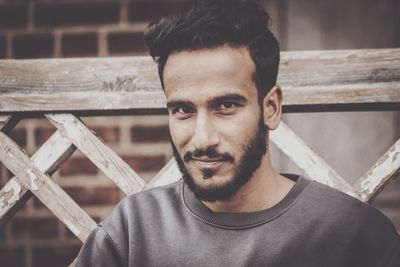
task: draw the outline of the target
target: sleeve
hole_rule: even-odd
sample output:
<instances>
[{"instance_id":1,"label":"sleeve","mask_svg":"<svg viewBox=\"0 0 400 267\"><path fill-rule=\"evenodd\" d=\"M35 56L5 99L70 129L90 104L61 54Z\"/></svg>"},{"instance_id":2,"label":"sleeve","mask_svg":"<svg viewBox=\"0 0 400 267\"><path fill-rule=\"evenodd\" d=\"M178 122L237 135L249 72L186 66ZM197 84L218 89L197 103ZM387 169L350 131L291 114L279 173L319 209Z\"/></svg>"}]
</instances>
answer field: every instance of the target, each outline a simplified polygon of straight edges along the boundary
<instances>
[{"instance_id":1,"label":"sleeve","mask_svg":"<svg viewBox=\"0 0 400 267\"><path fill-rule=\"evenodd\" d=\"M83 245L78 255L75 267L89 267L93 266L100 267L104 266L111 267L117 267L123 266L120 256L114 243L106 232L100 224L98 227L93 230Z\"/></svg>"}]
</instances>

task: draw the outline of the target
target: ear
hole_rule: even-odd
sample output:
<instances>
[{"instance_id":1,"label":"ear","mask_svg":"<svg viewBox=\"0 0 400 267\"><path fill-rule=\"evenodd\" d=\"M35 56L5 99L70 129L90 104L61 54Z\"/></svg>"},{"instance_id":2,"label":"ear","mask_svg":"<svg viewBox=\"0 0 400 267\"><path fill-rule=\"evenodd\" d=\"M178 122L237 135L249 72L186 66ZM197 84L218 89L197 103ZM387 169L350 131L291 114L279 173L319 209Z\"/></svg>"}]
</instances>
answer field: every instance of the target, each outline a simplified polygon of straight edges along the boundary
<instances>
[{"instance_id":1,"label":"ear","mask_svg":"<svg viewBox=\"0 0 400 267\"><path fill-rule=\"evenodd\" d=\"M263 105L264 111L263 113L264 117L264 123L266 126L268 130L272 130L276 129L279 125L281 119L282 109L282 91L280 87L278 86L274 86L268 93L265 97L263 101Z\"/></svg>"}]
</instances>

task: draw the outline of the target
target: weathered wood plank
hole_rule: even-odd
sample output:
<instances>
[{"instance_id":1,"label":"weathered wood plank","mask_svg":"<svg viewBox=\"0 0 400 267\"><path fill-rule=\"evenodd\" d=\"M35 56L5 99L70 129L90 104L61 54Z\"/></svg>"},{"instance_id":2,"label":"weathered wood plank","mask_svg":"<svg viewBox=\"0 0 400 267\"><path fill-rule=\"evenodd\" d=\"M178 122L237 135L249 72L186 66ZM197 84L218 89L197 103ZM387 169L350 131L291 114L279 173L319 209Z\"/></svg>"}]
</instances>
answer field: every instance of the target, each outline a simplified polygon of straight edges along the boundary
<instances>
[{"instance_id":1,"label":"weathered wood plank","mask_svg":"<svg viewBox=\"0 0 400 267\"><path fill-rule=\"evenodd\" d=\"M46 173L51 176L59 167L76 149L75 147L69 139L62 137L57 130L34 154L31 159L33 163L41 172ZM26 186L15 177L12 177L0 191L0 225L5 224L26 202L32 195Z\"/></svg>"},{"instance_id":2,"label":"weathered wood plank","mask_svg":"<svg viewBox=\"0 0 400 267\"><path fill-rule=\"evenodd\" d=\"M145 189L153 188L156 187L169 184L179 180L182 176L177 165L176 161L172 158L152 179L146 184Z\"/></svg>"},{"instance_id":3,"label":"weathered wood plank","mask_svg":"<svg viewBox=\"0 0 400 267\"><path fill-rule=\"evenodd\" d=\"M120 58L73 59L13 60L0 60L0 112L57 111L113 111L118 112L129 111L158 112L165 109L165 100L158 78L156 66L149 57L126 57ZM383 49L283 52L278 82L283 87L285 107L298 106L298 111L314 105L326 105L325 111L336 111L339 105L353 104L345 108L341 107L340 110L352 110L366 104L379 104L378 109L400 105L400 49Z\"/></svg>"},{"instance_id":4,"label":"weathered wood plank","mask_svg":"<svg viewBox=\"0 0 400 267\"><path fill-rule=\"evenodd\" d=\"M380 190L385 184L388 181L400 170L400 139L399 139L371 168L362 176L355 182L354 187L355 190L360 196L363 201L368 201L372 199Z\"/></svg>"},{"instance_id":5,"label":"weathered wood plank","mask_svg":"<svg viewBox=\"0 0 400 267\"><path fill-rule=\"evenodd\" d=\"M1 132L0 133L0 160L9 170L15 174L19 182L23 184L27 188L34 194L81 240L84 241L96 224L59 186L52 181L50 177L40 171L27 156L8 136Z\"/></svg>"},{"instance_id":6,"label":"weathered wood plank","mask_svg":"<svg viewBox=\"0 0 400 267\"><path fill-rule=\"evenodd\" d=\"M270 132L270 140L300 168L304 170L308 177L342 191L355 197L358 197L350 184L333 169L320 157L313 151L282 121L277 129Z\"/></svg>"},{"instance_id":7,"label":"weathered wood plank","mask_svg":"<svg viewBox=\"0 0 400 267\"><path fill-rule=\"evenodd\" d=\"M70 114L47 114L46 116L53 125L60 131L62 135L70 139L77 148L82 152L101 170L125 193L128 194L134 193L140 191L144 188L145 183L139 175L112 150L108 147L98 138L76 117Z\"/></svg>"}]
</instances>

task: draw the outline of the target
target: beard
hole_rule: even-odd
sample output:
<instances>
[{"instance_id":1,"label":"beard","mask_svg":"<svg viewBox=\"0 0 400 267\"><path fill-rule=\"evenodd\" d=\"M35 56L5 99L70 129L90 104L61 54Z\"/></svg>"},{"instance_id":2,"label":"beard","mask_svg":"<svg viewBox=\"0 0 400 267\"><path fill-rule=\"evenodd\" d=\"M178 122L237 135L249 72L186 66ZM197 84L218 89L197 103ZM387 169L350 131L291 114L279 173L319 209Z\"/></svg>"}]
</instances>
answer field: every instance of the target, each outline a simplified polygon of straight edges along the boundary
<instances>
[{"instance_id":1,"label":"beard","mask_svg":"<svg viewBox=\"0 0 400 267\"><path fill-rule=\"evenodd\" d=\"M203 186L195 181L195 180L186 167L184 162L188 162L192 160L192 156L198 157L202 156L215 157L219 157L227 162L234 163L234 157L227 153L219 153L213 147L204 151L198 150L191 152L186 152L182 160L171 138L172 149L174 157L182 174L182 178L189 188L199 200L212 202L230 199L240 188L250 180L254 172L260 167L262 159L267 150L266 140L267 136L266 130L261 116L256 134L248 143L243 146L243 154L239 160L237 166L234 168L233 177L223 184L219 185ZM203 179L209 179L216 174L214 170L206 169L202 171Z\"/></svg>"}]
</instances>

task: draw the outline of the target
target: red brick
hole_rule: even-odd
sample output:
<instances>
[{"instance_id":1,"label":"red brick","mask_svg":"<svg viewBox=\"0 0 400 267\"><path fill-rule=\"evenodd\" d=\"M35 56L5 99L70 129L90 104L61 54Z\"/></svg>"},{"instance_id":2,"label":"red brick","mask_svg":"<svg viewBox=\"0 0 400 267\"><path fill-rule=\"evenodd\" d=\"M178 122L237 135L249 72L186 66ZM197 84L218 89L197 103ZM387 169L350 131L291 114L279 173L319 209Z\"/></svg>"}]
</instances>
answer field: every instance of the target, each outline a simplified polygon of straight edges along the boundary
<instances>
[{"instance_id":1,"label":"red brick","mask_svg":"<svg viewBox=\"0 0 400 267\"><path fill-rule=\"evenodd\" d=\"M80 245L68 245L62 246L57 247L53 246L38 246L33 248L33 267L58 266L69 266L78 254L80 249Z\"/></svg>"},{"instance_id":2,"label":"red brick","mask_svg":"<svg viewBox=\"0 0 400 267\"><path fill-rule=\"evenodd\" d=\"M18 129L14 129L10 132L9 137L15 141L20 147L26 147L27 140L27 134L26 129L20 128Z\"/></svg>"},{"instance_id":3,"label":"red brick","mask_svg":"<svg viewBox=\"0 0 400 267\"><path fill-rule=\"evenodd\" d=\"M28 14L27 10L27 5L26 3L22 3L4 4L4 3L0 5L0 28L1 28L5 29L27 27L27 14Z\"/></svg>"},{"instance_id":4,"label":"red brick","mask_svg":"<svg viewBox=\"0 0 400 267\"><path fill-rule=\"evenodd\" d=\"M0 59L5 59L6 57L6 37L4 35L0 35Z\"/></svg>"},{"instance_id":5,"label":"red brick","mask_svg":"<svg viewBox=\"0 0 400 267\"><path fill-rule=\"evenodd\" d=\"M38 3L35 8L35 25L41 27L67 26L86 25L99 25L104 24L117 23L119 19L119 3L106 2L88 3L82 2L68 3Z\"/></svg>"},{"instance_id":6,"label":"red brick","mask_svg":"<svg viewBox=\"0 0 400 267\"><path fill-rule=\"evenodd\" d=\"M54 36L49 33L34 33L30 34L25 34L15 35L13 39L13 58L19 59L36 58L48 58L53 56L54 48Z\"/></svg>"},{"instance_id":7,"label":"red brick","mask_svg":"<svg viewBox=\"0 0 400 267\"><path fill-rule=\"evenodd\" d=\"M12 267L17 267L26 266L26 249L23 247L18 246L16 247L11 247L2 245L1 247L0 245L0 256L1 266Z\"/></svg>"},{"instance_id":8,"label":"red brick","mask_svg":"<svg viewBox=\"0 0 400 267\"><path fill-rule=\"evenodd\" d=\"M149 126L145 127L141 126L136 126L131 128L131 141L136 142L153 142L164 141L168 141L170 140L169 136L169 130L168 126Z\"/></svg>"},{"instance_id":9,"label":"red brick","mask_svg":"<svg viewBox=\"0 0 400 267\"><path fill-rule=\"evenodd\" d=\"M157 156L128 156L122 157L124 161L126 161L128 165L130 165L136 172L149 171L157 171L161 169L165 164L165 157L161 155Z\"/></svg>"},{"instance_id":10,"label":"red brick","mask_svg":"<svg viewBox=\"0 0 400 267\"><path fill-rule=\"evenodd\" d=\"M93 175L98 173L98 169L97 168L88 158L82 158L84 157L80 158L70 158L65 162L61 165L60 172L61 175L66 175L85 174L93 174Z\"/></svg>"},{"instance_id":11,"label":"red brick","mask_svg":"<svg viewBox=\"0 0 400 267\"><path fill-rule=\"evenodd\" d=\"M108 36L108 49L110 54L117 54L133 52L142 52L146 50L144 44L143 39L143 35L142 33L134 32L113 32L115 33L110 33Z\"/></svg>"},{"instance_id":12,"label":"red brick","mask_svg":"<svg viewBox=\"0 0 400 267\"><path fill-rule=\"evenodd\" d=\"M182 8L186 8L192 4L188 1L178 1L174 2L168 1L143 1L139 2L131 2L129 6L129 21L148 21L160 18L160 17L174 13L182 9Z\"/></svg>"},{"instance_id":13,"label":"red brick","mask_svg":"<svg viewBox=\"0 0 400 267\"><path fill-rule=\"evenodd\" d=\"M56 238L58 235L58 228L57 224L58 224L57 220L54 218L14 218L12 222L12 231L11 231L13 239L23 239L27 238L42 239Z\"/></svg>"},{"instance_id":14,"label":"red brick","mask_svg":"<svg viewBox=\"0 0 400 267\"><path fill-rule=\"evenodd\" d=\"M52 128L45 128L39 127L34 130L34 135L35 143L37 146L41 146L45 141L49 139L51 135L55 132L56 129L54 127Z\"/></svg>"},{"instance_id":15,"label":"red brick","mask_svg":"<svg viewBox=\"0 0 400 267\"><path fill-rule=\"evenodd\" d=\"M98 52L98 37L96 33L80 33L78 34L66 34L62 36L62 52L63 56L70 57L95 56L96 56Z\"/></svg>"},{"instance_id":16,"label":"red brick","mask_svg":"<svg viewBox=\"0 0 400 267\"><path fill-rule=\"evenodd\" d=\"M72 186L68 187L63 188L66 192L76 202L80 205L113 205L118 203L120 199L120 190L115 187L105 187L87 188L76 186Z\"/></svg>"},{"instance_id":17,"label":"red brick","mask_svg":"<svg viewBox=\"0 0 400 267\"><path fill-rule=\"evenodd\" d=\"M108 143L115 143L119 142L120 138L120 129L117 127L91 127L91 128L96 134L98 136L105 142Z\"/></svg>"}]
</instances>

